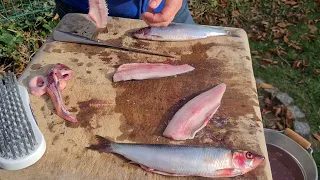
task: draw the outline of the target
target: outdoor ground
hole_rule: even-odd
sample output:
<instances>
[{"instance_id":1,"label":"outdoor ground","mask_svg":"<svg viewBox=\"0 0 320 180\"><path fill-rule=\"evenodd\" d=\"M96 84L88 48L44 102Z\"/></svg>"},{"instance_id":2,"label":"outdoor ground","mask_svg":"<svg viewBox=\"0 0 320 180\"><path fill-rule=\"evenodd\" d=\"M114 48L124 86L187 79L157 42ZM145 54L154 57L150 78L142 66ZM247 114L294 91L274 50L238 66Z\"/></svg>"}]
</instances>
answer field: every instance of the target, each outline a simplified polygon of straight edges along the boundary
<instances>
[{"instance_id":1,"label":"outdoor ground","mask_svg":"<svg viewBox=\"0 0 320 180\"><path fill-rule=\"evenodd\" d=\"M306 115L305 119L311 127L311 132L307 137L312 143L315 150L314 157L318 165L318 170L320 166L320 146L319 141L314 138L312 134L320 130L320 38L319 33L320 23L319 0L206 0L190 0L190 7L193 16L198 24L202 24L243 28L248 34L252 56L255 77L263 79L267 83L273 85L293 98L295 103ZM6 70L12 70L19 74L25 67L34 53L42 44L45 38L55 26L57 22L52 20L52 11L38 14L36 17L30 16L24 21L13 20L10 24L0 25L0 72ZM280 116L277 117L284 121L285 128L288 116L284 117ZM296 120L291 118L288 120Z\"/></svg>"}]
</instances>

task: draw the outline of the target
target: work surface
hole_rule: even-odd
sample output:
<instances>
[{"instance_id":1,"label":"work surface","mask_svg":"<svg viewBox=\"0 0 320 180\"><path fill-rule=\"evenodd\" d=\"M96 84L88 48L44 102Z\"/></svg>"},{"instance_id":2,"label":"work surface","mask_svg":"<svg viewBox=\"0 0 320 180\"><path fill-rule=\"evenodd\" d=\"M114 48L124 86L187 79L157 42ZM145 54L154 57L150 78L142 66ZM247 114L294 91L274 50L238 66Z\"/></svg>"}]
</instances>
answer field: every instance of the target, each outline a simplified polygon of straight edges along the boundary
<instances>
[{"instance_id":1,"label":"work surface","mask_svg":"<svg viewBox=\"0 0 320 180\"><path fill-rule=\"evenodd\" d=\"M128 163L126 159L116 155L96 152L84 149L90 144L96 142L93 135L100 135L119 142L160 143L210 145L222 146L256 152L266 156L265 163L249 173L234 179L271 179L271 173L267 153L253 72L249 46L246 32L240 29L226 28L241 37L214 37L201 40L185 42L153 42L134 39L130 37L130 31L146 26L144 22L139 20L116 18L110 18L108 24L108 32L97 34L93 23L88 20L86 15L70 14L61 20L56 29L72 32L113 44L145 49L176 55L178 57L171 61L166 58L99 47L53 41L50 37L37 53L19 80L26 88L29 80L36 75L45 74L53 64L62 63L71 68L75 73L75 77L67 82L67 87L61 92L67 109L78 119L79 123L73 125L57 116L51 100L47 94L37 98L30 94L31 103L34 113L47 144L47 148L43 157L35 165L19 171L0 171L1 179L72 179L76 180L85 179L140 179L209 179L197 177L168 177L144 171L137 165ZM220 107L208 125L195 136L194 140L180 141L172 141L162 136L163 131L175 112L189 100L201 92L213 87L222 82L226 83L227 87ZM194 71L173 77L140 81L112 82L112 75L120 64L133 62L166 62L174 64L188 64L195 67Z\"/></svg>"}]
</instances>

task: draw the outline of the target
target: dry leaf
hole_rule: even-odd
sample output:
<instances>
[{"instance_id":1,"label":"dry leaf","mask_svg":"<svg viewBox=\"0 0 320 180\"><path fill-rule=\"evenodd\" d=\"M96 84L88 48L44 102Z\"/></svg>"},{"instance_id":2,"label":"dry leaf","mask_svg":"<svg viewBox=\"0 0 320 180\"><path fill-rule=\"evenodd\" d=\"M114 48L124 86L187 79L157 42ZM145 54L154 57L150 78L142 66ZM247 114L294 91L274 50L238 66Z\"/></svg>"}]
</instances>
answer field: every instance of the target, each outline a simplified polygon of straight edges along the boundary
<instances>
[{"instance_id":1,"label":"dry leaf","mask_svg":"<svg viewBox=\"0 0 320 180\"><path fill-rule=\"evenodd\" d=\"M319 142L320 140L320 135L316 132L317 133L313 133L313 135Z\"/></svg>"},{"instance_id":2,"label":"dry leaf","mask_svg":"<svg viewBox=\"0 0 320 180\"><path fill-rule=\"evenodd\" d=\"M263 114L261 115L265 115L272 112L269 108L264 108L261 113Z\"/></svg>"},{"instance_id":3,"label":"dry leaf","mask_svg":"<svg viewBox=\"0 0 320 180\"><path fill-rule=\"evenodd\" d=\"M288 37L286 36L283 37L284 42L288 43L289 41Z\"/></svg>"},{"instance_id":4,"label":"dry leaf","mask_svg":"<svg viewBox=\"0 0 320 180\"><path fill-rule=\"evenodd\" d=\"M302 50L302 49L297 43L293 42L291 42L290 44L289 42L289 47L293 47L297 50Z\"/></svg>"},{"instance_id":5,"label":"dry leaf","mask_svg":"<svg viewBox=\"0 0 320 180\"><path fill-rule=\"evenodd\" d=\"M258 55L260 53L257 51L252 51L251 53L254 55Z\"/></svg>"},{"instance_id":6,"label":"dry leaf","mask_svg":"<svg viewBox=\"0 0 320 180\"><path fill-rule=\"evenodd\" d=\"M273 62L273 60L269 59L263 59L261 60L267 63L272 64Z\"/></svg>"},{"instance_id":7,"label":"dry leaf","mask_svg":"<svg viewBox=\"0 0 320 180\"><path fill-rule=\"evenodd\" d=\"M238 10L234 10L233 12L232 10L232 16L236 17L240 15L239 11Z\"/></svg>"},{"instance_id":8,"label":"dry leaf","mask_svg":"<svg viewBox=\"0 0 320 180\"><path fill-rule=\"evenodd\" d=\"M313 72L315 75L319 74L320 70L319 72L319 69L314 69Z\"/></svg>"},{"instance_id":9,"label":"dry leaf","mask_svg":"<svg viewBox=\"0 0 320 180\"><path fill-rule=\"evenodd\" d=\"M270 84L264 83L260 83L259 86L259 88L268 89L273 89L274 87Z\"/></svg>"},{"instance_id":10,"label":"dry leaf","mask_svg":"<svg viewBox=\"0 0 320 180\"><path fill-rule=\"evenodd\" d=\"M281 109L282 110L280 106L276 106L278 107L273 107L275 116L277 116L281 113Z\"/></svg>"},{"instance_id":11,"label":"dry leaf","mask_svg":"<svg viewBox=\"0 0 320 180\"><path fill-rule=\"evenodd\" d=\"M223 24L229 24L227 23L228 19L229 18L220 18L219 20L223 22Z\"/></svg>"},{"instance_id":12,"label":"dry leaf","mask_svg":"<svg viewBox=\"0 0 320 180\"><path fill-rule=\"evenodd\" d=\"M286 27L288 25L284 22L279 22L281 23L277 23L277 27L278 26L282 28Z\"/></svg>"},{"instance_id":13,"label":"dry leaf","mask_svg":"<svg viewBox=\"0 0 320 180\"><path fill-rule=\"evenodd\" d=\"M261 68L265 69L268 68L264 65L260 65Z\"/></svg>"},{"instance_id":14,"label":"dry leaf","mask_svg":"<svg viewBox=\"0 0 320 180\"><path fill-rule=\"evenodd\" d=\"M284 129L280 122L276 122L276 124L278 128L280 131Z\"/></svg>"},{"instance_id":15,"label":"dry leaf","mask_svg":"<svg viewBox=\"0 0 320 180\"><path fill-rule=\"evenodd\" d=\"M295 60L292 65L292 68L299 68L302 61L300 60Z\"/></svg>"},{"instance_id":16,"label":"dry leaf","mask_svg":"<svg viewBox=\"0 0 320 180\"><path fill-rule=\"evenodd\" d=\"M282 0L283 3L287 5L292 5L293 6L297 4L299 2L297 2L293 0Z\"/></svg>"},{"instance_id":17,"label":"dry leaf","mask_svg":"<svg viewBox=\"0 0 320 180\"><path fill-rule=\"evenodd\" d=\"M278 117L274 117L272 118L268 118L268 120L273 121L280 121L282 119Z\"/></svg>"},{"instance_id":18,"label":"dry leaf","mask_svg":"<svg viewBox=\"0 0 320 180\"><path fill-rule=\"evenodd\" d=\"M268 108L270 105L271 107L272 101L271 99L267 97L268 98L265 98L264 102Z\"/></svg>"},{"instance_id":19,"label":"dry leaf","mask_svg":"<svg viewBox=\"0 0 320 180\"><path fill-rule=\"evenodd\" d=\"M286 126L286 127L292 129L292 125L293 121L291 119L287 119L285 120Z\"/></svg>"},{"instance_id":20,"label":"dry leaf","mask_svg":"<svg viewBox=\"0 0 320 180\"><path fill-rule=\"evenodd\" d=\"M304 80L302 79L295 84L298 85L305 83L304 82Z\"/></svg>"},{"instance_id":21,"label":"dry leaf","mask_svg":"<svg viewBox=\"0 0 320 180\"><path fill-rule=\"evenodd\" d=\"M286 110L285 118L289 120L293 120L294 119L294 115L292 111L290 111L287 107Z\"/></svg>"},{"instance_id":22,"label":"dry leaf","mask_svg":"<svg viewBox=\"0 0 320 180\"><path fill-rule=\"evenodd\" d=\"M311 33L314 34L315 34L316 30L317 32L317 27L313 25L308 25L309 28Z\"/></svg>"}]
</instances>

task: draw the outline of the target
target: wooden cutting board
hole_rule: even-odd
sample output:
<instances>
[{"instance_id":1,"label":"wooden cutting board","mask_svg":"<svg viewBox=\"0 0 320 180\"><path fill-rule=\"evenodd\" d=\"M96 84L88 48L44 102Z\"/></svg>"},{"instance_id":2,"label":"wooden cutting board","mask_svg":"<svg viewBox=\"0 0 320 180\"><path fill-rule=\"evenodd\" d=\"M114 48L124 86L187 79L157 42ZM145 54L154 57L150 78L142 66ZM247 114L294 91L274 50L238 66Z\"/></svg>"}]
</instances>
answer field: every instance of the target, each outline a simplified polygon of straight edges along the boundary
<instances>
[{"instance_id":1,"label":"wooden cutting board","mask_svg":"<svg viewBox=\"0 0 320 180\"><path fill-rule=\"evenodd\" d=\"M189 179L210 179L197 177L168 177L147 172L123 158L113 154L102 154L84 149L91 143L95 143L94 135L100 135L118 142L147 143L192 144L214 145L247 150L263 154L266 158L265 163L252 171L234 179L272 179L267 153L253 72L249 46L246 33L243 29L226 28L241 37L216 37L186 42L152 42L133 39L129 34L134 30L145 26L144 21L121 18L110 18L108 24L108 32L97 34L93 23L84 14L69 14L63 18L56 28L58 29L96 38L106 42L125 46L152 50L178 56L173 60L157 56L121 51L107 48L52 41L50 36L20 77L19 82L27 86L30 79L36 75L45 74L53 64L62 63L71 68L75 73L75 77L68 81L66 89L62 93L65 104L72 114L77 117L79 123L73 125L57 116L51 100L47 94L37 98L30 94L31 102L34 113L47 144L47 148L43 157L35 164L25 169L17 171L0 171L0 179L70 179L74 180L87 179L108 179L112 180L135 179ZM200 93L223 82L227 84L227 88L222 100L222 104L208 125L191 140L177 142L162 137L162 133L175 112L189 100ZM132 62L165 62L175 64L188 64L195 67L194 71L173 77L140 81L132 81L112 83L112 75L120 64Z\"/></svg>"}]
</instances>

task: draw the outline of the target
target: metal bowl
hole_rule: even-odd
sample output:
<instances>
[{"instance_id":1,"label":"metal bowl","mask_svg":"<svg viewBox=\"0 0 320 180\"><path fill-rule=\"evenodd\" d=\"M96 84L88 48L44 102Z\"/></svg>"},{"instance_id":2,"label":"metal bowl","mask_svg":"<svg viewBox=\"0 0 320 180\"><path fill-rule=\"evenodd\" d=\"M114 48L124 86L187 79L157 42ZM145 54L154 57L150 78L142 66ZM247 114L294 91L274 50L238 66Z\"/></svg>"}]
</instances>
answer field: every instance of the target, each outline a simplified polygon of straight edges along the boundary
<instances>
[{"instance_id":1,"label":"metal bowl","mask_svg":"<svg viewBox=\"0 0 320 180\"><path fill-rule=\"evenodd\" d=\"M296 162L299 165L302 172L305 180L318 180L318 173L316 164L313 158L312 157L312 151L311 147L309 152L293 140L281 132L269 129L264 129L265 136L266 142L267 144L275 146L279 148L291 156Z\"/></svg>"}]
</instances>

